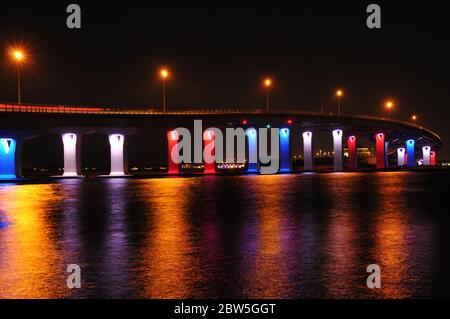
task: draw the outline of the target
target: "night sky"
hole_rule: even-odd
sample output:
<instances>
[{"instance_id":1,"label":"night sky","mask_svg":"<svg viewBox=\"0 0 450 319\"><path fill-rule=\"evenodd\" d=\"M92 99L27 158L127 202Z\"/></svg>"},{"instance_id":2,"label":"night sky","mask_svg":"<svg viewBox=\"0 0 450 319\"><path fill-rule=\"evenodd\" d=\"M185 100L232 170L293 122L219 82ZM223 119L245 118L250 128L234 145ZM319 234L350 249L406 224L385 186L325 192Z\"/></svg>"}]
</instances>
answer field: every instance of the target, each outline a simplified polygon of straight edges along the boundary
<instances>
[{"instance_id":1,"label":"night sky","mask_svg":"<svg viewBox=\"0 0 450 319\"><path fill-rule=\"evenodd\" d=\"M16 83L15 70L8 56L8 48L15 45L23 46L29 55L29 60L23 71L23 101L27 103L85 105L110 105L124 107L159 107L162 102L161 82L157 73L160 66L168 66L172 73L168 85L168 109L241 107L246 108L264 107L265 98L262 80L267 74L273 78L274 84L271 95L271 110L298 110L319 111L322 97L325 111L336 111L335 88L342 87L346 94L341 106L343 114L354 114L386 116L383 101L390 96L398 103L392 114L395 119L409 120L413 113L419 116L419 123L437 132L444 140L443 150L438 154L440 159L450 159L449 91L450 83L450 11L439 2L425 2L401 1L403 5L377 2L382 8L382 30L372 30L366 27L366 7L370 2L360 1L343 5L320 3L315 6L299 5L290 7L275 1L270 4L261 2L248 7L199 6L183 7L174 2L165 7L152 6L153 1L137 2L76 2L82 7L82 30L69 30L66 26L66 7L71 1L51 5L1 4L0 39L3 56L0 60L0 101L16 101Z\"/></svg>"}]
</instances>

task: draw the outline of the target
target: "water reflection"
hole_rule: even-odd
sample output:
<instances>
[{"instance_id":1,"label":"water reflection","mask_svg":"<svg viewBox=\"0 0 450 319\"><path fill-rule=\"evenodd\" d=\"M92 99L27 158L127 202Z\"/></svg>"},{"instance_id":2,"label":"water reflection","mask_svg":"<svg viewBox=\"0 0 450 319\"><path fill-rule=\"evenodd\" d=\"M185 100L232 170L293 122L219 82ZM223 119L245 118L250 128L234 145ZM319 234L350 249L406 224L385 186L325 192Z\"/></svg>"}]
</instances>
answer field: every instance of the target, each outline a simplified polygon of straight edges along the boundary
<instances>
[{"instance_id":1,"label":"water reflection","mask_svg":"<svg viewBox=\"0 0 450 319\"><path fill-rule=\"evenodd\" d=\"M60 185L50 184L48 185L29 185L5 187L0 187L0 196L1 200L0 215L10 223L6 228L0 231L0 240L1 244L0 255L0 281L1 285L0 298L50 298L63 296L61 286L65 281L59 265L60 252L58 250L58 242L55 238L52 220L52 214L55 206L61 198Z\"/></svg>"},{"instance_id":2,"label":"water reflection","mask_svg":"<svg viewBox=\"0 0 450 319\"><path fill-rule=\"evenodd\" d=\"M450 281L441 275L448 267L449 219L436 208L435 201L449 196L448 176L399 172L375 174L334 174L175 178L139 180L127 179L70 180L52 184L0 186L0 297L41 298L64 297L222 298L344 298L392 298L450 296ZM78 263L82 268L82 289L73 291L67 290L65 269L68 263ZM371 290L366 287L366 266L372 263L380 264L382 271L382 290Z\"/></svg>"},{"instance_id":3,"label":"water reflection","mask_svg":"<svg viewBox=\"0 0 450 319\"><path fill-rule=\"evenodd\" d=\"M244 287L243 296L249 298L282 298L290 295L289 288L290 284L288 280L290 274L288 266L290 256L289 251L290 247L289 242L292 236L287 215L289 208L286 203L285 199L290 197L289 190L288 181L274 192L273 187L279 177L271 175L272 176L254 176L252 183L247 190L250 194L254 194L251 198L254 211L248 211L249 214L254 214L254 219L251 220L245 231L249 234L244 234L246 237L243 243L246 249L244 254L245 262L241 265L243 270L247 275L247 286ZM284 176L287 180L291 178L290 176Z\"/></svg>"},{"instance_id":4,"label":"water reflection","mask_svg":"<svg viewBox=\"0 0 450 319\"><path fill-rule=\"evenodd\" d=\"M191 189L198 181L194 179L167 178L163 179L148 180L138 184L140 194L148 203L148 210L151 216L146 234L146 239L138 257L141 261L138 281L142 282L142 297L151 298L188 298L193 291L192 286L195 282L198 271L192 256L194 248L191 243L190 236L191 228L186 209L190 200Z\"/></svg>"},{"instance_id":5,"label":"water reflection","mask_svg":"<svg viewBox=\"0 0 450 319\"><path fill-rule=\"evenodd\" d=\"M324 241L324 250L326 253L326 263L324 266L324 274L322 281L327 290L327 296L331 298L342 297L350 298L355 296L359 287L363 284L358 276L364 269L358 262L358 257L360 242L357 215L362 212L356 211L348 191L350 189L354 189L354 185L356 174L345 175L346 178L342 178L343 174L332 174L325 179L327 191L330 193L330 209L328 212L328 220L326 232L327 236Z\"/></svg>"}]
</instances>

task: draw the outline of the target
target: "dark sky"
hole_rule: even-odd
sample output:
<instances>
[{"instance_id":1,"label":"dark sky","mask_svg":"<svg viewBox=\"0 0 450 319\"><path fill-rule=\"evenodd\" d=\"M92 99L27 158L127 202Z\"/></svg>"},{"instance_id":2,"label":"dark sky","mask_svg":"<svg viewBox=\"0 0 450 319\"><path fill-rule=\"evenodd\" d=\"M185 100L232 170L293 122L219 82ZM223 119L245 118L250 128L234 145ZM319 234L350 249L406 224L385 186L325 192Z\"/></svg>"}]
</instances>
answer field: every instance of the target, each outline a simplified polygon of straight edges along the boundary
<instances>
[{"instance_id":1,"label":"dark sky","mask_svg":"<svg viewBox=\"0 0 450 319\"><path fill-rule=\"evenodd\" d=\"M445 141L440 158L450 159L450 150L447 142L450 138L449 109L448 105L450 77L450 12L439 2L397 1L393 4L371 1L382 5L382 30L371 30L366 27L366 6L371 2L357 1L346 4L317 3L314 7L309 5L290 6L276 2L266 3L260 2L248 7L238 6L181 6L174 2L164 8L152 5L153 1L137 2L77 2L82 8L82 30L69 30L66 26L66 7L70 2L62 1L58 4L44 5L40 2L33 5L21 4L13 7L1 4L0 39L4 54L0 62L0 101L16 101L16 80L14 70L7 55L9 46L16 44L24 46L31 58L23 70L23 101L32 103L51 104L113 105L127 107L157 107L161 105L161 83L157 76L159 66L167 65L172 73L168 86L168 104L171 109L218 107L263 107L264 93L261 83L264 76L269 75L275 80L271 96L272 110L283 109L319 110L322 95L326 111L335 111L337 103L332 94L337 87L344 88L343 112L349 114L378 115L386 114L382 106L384 98L393 97L398 103L392 117L408 120L414 112L419 116L420 123L436 131Z\"/></svg>"}]
</instances>

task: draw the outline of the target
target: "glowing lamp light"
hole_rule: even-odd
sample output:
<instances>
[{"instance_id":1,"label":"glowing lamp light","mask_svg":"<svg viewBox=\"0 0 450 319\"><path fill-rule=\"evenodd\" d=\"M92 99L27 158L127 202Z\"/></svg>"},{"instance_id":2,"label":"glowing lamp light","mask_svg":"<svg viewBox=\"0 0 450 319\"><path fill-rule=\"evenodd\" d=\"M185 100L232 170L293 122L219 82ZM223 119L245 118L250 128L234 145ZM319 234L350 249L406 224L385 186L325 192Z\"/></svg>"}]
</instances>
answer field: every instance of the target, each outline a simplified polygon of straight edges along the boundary
<instances>
[{"instance_id":1,"label":"glowing lamp light","mask_svg":"<svg viewBox=\"0 0 450 319\"><path fill-rule=\"evenodd\" d=\"M266 124L268 125L265 127L270 128L271 128L271 125L270 124Z\"/></svg>"},{"instance_id":2,"label":"glowing lamp light","mask_svg":"<svg viewBox=\"0 0 450 319\"><path fill-rule=\"evenodd\" d=\"M416 121L417 119L417 115L412 115L411 119L413 120L411 121Z\"/></svg>"},{"instance_id":3,"label":"glowing lamp light","mask_svg":"<svg viewBox=\"0 0 450 319\"><path fill-rule=\"evenodd\" d=\"M11 54L15 61L20 62L24 60L25 56L22 50L13 50Z\"/></svg>"},{"instance_id":4,"label":"glowing lamp light","mask_svg":"<svg viewBox=\"0 0 450 319\"><path fill-rule=\"evenodd\" d=\"M288 119L287 122L287 124L291 125L293 122L291 119Z\"/></svg>"},{"instance_id":5,"label":"glowing lamp light","mask_svg":"<svg viewBox=\"0 0 450 319\"><path fill-rule=\"evenodd\" d=\"M386 108L391 109L394 105L393 101L389 100L385 103Z\"/></svg>"},{"instance_id":6,"label":"glowing lamp light","mask_svg":"<svg viewBox=\"0 0 450 319\"><path fill-rule=\"evenodd\" d=\"M11 145L13 140L8 138L4 138L0 140L1 142L1 144L6 154L10 154L9 153L11 149Z\"/></svg>"},{"instance_id":7,"label":"glowing lamp light","mask_svg":"<svg viewBox=\"0 0 450 319\"><path fill-rule=\"evenodd\" d=\"M336 96L338 97L342 97L343 95L343 91L339 89L339 90L336 91Z\"/></svg>"},{"instance_id":8,"label":"glowing lamp light","mask_svg":"<svg viewBox=\"0 0 450 319\"><path fill-rule=\"evenodd\" d=\"M242 123L243 125L247 125L248 123L248 121L247 120L243 120Z\"/></svg>"},{"instance_id":9,"label":"glowing lamp light","mask_svg":"<svg viewBox=\"0 0 450 319\"><path fill-rule=\"evenodd\" d=\"M266 78L264 81L264 84L266 87L270 87L272 84L272 80L270 78Z\"/></svg>"},{"instance_id":10,"label":"glowing lamp light","mask_svg":"<svg viewBox=\"0 0 450 319\"><path fill-rule=\"evenodd\" d=\"M160 72L160 76L164 79L168 78L169 76L169 72L168 70L164 68L165 69L161 69Z\"/></svg>"}]
</instances>

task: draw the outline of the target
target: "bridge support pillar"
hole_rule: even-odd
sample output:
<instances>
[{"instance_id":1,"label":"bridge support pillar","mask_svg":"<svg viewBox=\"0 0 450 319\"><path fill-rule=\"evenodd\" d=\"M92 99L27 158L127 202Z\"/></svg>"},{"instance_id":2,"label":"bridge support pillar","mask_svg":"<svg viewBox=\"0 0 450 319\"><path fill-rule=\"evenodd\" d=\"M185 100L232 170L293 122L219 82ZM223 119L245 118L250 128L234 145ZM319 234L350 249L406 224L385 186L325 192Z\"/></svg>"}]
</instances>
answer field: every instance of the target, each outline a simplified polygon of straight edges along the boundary
<instances>
[{"instance_id":1,"label":"bridge support pillar","mask_svg":"<svg viewBox=\"0 0 450 319\"><path fill-rule=\"evenodd\" d=\"M302 136L303 136L304 164L304 170L307 171L312 171L313 169L313 165L312 142L312 132L310 131L305 131L307 132L303 132Z\"/></svg>"},{"instance_id":2,"label":"bridge support pillar","mask_svg":"<svg viewBox=\"0 0 450 319\"><path fill-rule=\"evenodd\" d=\"M291 172L291 164L290 143L290 129L288 128L281 128L280 130L279 128L280 148L280 161L279 172Z\"/></svg>"},{"instance_id":3,"label":"bridge support pillar","mask_svg":"<svg viewBox=\"0 0 450 319\"><path fill-rule=\"evenodd\" d=\"M376 146L376 168L379 169L383 169L386 167L385 164L385 155L386 151L385 138L385 134L380 132L380 133L375 134Z\"/></svg>"},{"instance_id":4,"label":"bridge support pillar","mask_svg":"<svg viewBox=\"0 0 450 319\"><path fill-rule=\"evenodd\" d=\"M5 136L6 137L0 137L0 180L15 179L19 177L22 177L21 173L20 156L21 143L17 139Z\"/></svg>"},{"instance_id":5,"label":"bridge support pillar","mask_svg":"<svg viewBox=\"0 0 450 319\"><path fill-rule=\"evenodd\" d=\"M389 142L387 141L385 141L385 167L388 168L389 166Z\"/></svg>"},{"instance_id":6,"label":"bridge support pillar","mask_svg":"<svg viewBox=\"0 0 450 319\"><path fill-rule=\"evenodd\" d=\"M109 134L109 139L111 154L111 165L110 176L122 176L127 175L128 171L127 150L128 142L125 135L121 134Z\"/></svg>"},{"instance_id":7,"label":"bridge support pillar","mask_svg":"<svg viewBox=\"0 0 450 319\"><path fill-rule=\"evenodd\" d=\"M423 165L426 166L430 166L431 164L431 147L426 145L422 147L423 159Z\"/></svg>"},{"instance_id":8,"label":"bridge support pillar","mask_svg":"<svg viewBox=\"0 0 450 319\"><path fill-rule=\"evenodd\" d=\"M255 128L248 128L245 133L246 133L248 146L248 152L247 173L256 173L259 171L258 166L257 139L257 132Z\"/></svg>"},{"instance_id":9,"label":"bridge support pillar","mask_svg":"<svg viewBox=\"0 0 450 319\"><path fill-rule=\"evenodd\" d=\"M208 131L204 131L203 137L204 143L204 151L206 151L206 153L211 155L210 158L206 158L210 156L208 156L203 159L205 160L204 167L204 173L207 174L214 174L216 173L215 164L215 134L213 130L206 130Z\"/></svg>"},{"instance_id":10,"label":"bridge support pillar","mask_svg":"<svg viewBox=\"0 0 450 319\"><path fill-rule=\"evenodd\" d=\"M430 154L430 165L432 166L436 166L436 162L437 158L436 157L436 153L435 151L431 151Z\"/></svg>"},{"instance_id":11,"label":"bridge support pillar","mask_svg":"<svg viewBox=\"0 0 450 319\"><path fill-rule=\"evenodd\" d=\"M68 177L74 177L81 176L81 146L82 134L78 133L79 134L73 133L63 133L62 137L64 149L64 172L63 176Z\"/></svg>"},{"instance_id":12,"label":"bridge support pillar","mask_svg":"<svg viewBox=\"0 0 450 319\"><path fill-rule=\"evenodd\" d=\"M407 157L407 165L408 167L412 167L416 166L415 157L415 141L412 139L410 139L406 141Z\"/></svg>"},{"instance_id":13,"label":"bridge support pillar","mask_svg":"<svg viewBox=\"0 0 450 319\"><path fill-rule=\"evenodd\" d=\"M401 167L405 165L406 152L405 154L405 148L404 148L400 147L402 148L397 148L397 164L400 168Z\"/></svg>"},{"instance_id":14,"label":"bridge support pillar","mask_svg":"<svg viewBox=\"0 0 450 319\"><path fill-rule=\"evenodd\" d=\"M356 170L358 165L357 151L356 136L352 135L353 136L348 136L347 140L348 150L348 169L351 170Z\"/></svg>"},{"instance_id":15,"label":"bridge support pillar","mask_svg":"<svg viewBox=\"0 0 450 319\"><path fill-rule=\"evenodd\" d=\"M168 150L168 174L180 174L179 152L178 145L179 139L179 135L177 131L176 130L172 130L167 132Z\"/></svg>"},{"instance_id":16,"label":"bridge support pillar","mask_svg":"<svg viewBox=\"0 0 450 319\"><path fill-rule=\"evenodd\" d=\"M343 131L339 129L337 129L332 131L333 139L334 162L334 171L341 171L343 170L343 166L342 145L342 141Z\"/></svg>"}]
</instances>

